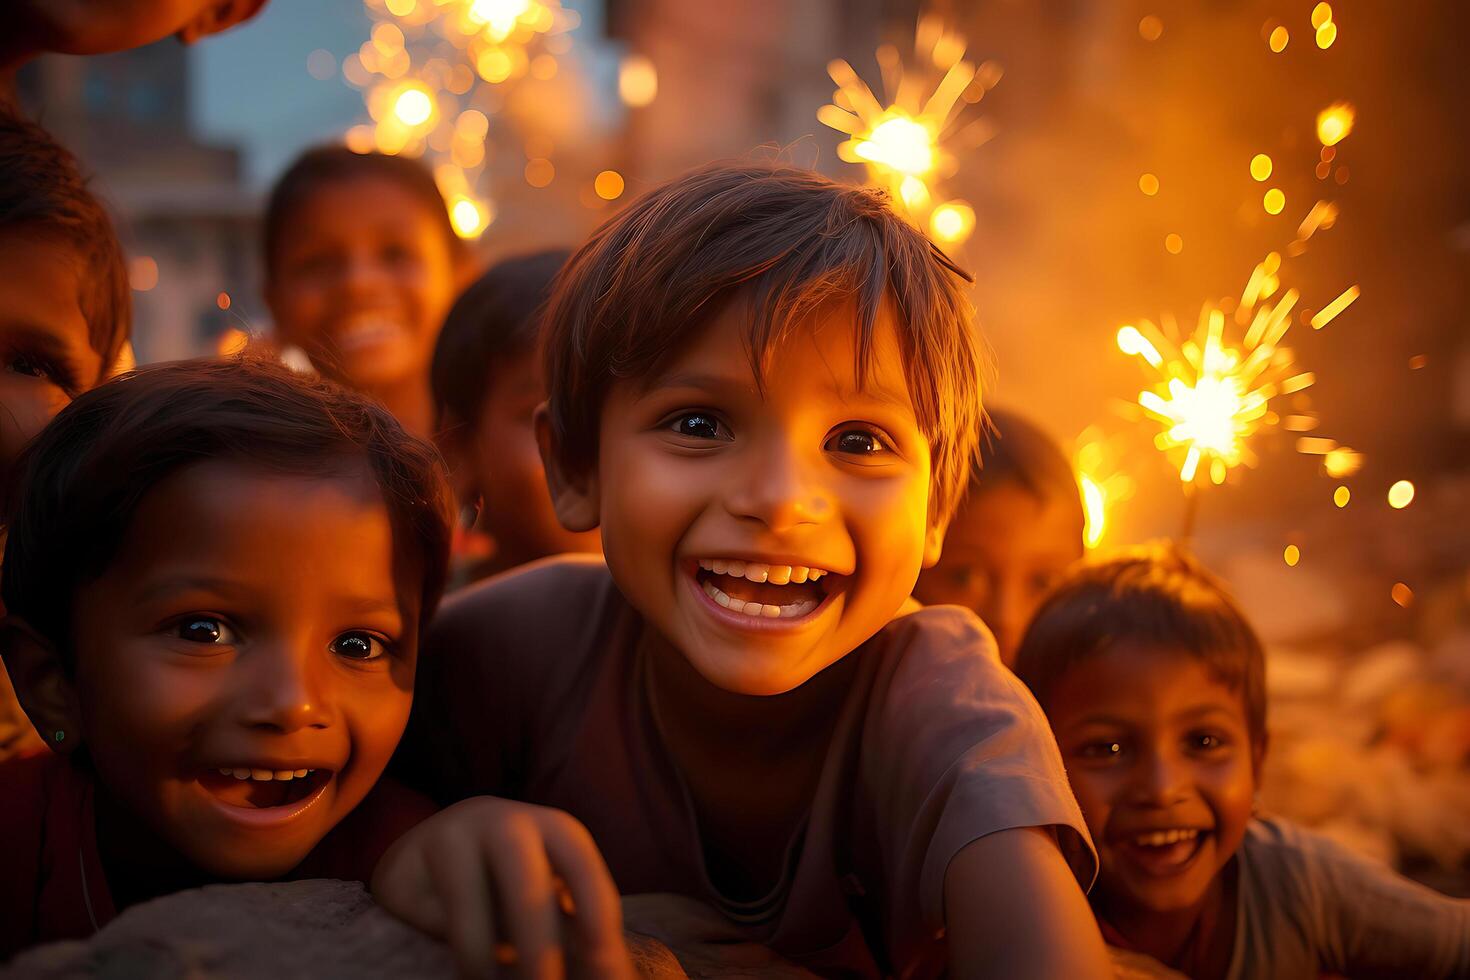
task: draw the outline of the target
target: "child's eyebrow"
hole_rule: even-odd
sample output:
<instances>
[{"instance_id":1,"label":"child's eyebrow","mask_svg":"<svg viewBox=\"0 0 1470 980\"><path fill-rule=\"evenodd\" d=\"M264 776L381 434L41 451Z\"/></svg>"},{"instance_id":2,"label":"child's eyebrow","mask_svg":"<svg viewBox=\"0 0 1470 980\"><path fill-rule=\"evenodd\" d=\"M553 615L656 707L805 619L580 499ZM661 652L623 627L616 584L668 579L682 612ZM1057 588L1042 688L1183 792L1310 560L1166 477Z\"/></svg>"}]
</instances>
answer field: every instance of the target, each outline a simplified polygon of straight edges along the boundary
<instances>
[{"instance_id":1,"label":"child's eyebrow","mask_svg":"<svg viewBox=\"0 0 1470 980\"><path fill-rule=\"evenodd\" d=\"M751 382L722 375L707 373L681 373L662 376L654 379L646 386L645 393L650 394L667 389L690 388L716 392L736 394L755 394L757 390L755 385Z\"/></svg>"}]
</instances>

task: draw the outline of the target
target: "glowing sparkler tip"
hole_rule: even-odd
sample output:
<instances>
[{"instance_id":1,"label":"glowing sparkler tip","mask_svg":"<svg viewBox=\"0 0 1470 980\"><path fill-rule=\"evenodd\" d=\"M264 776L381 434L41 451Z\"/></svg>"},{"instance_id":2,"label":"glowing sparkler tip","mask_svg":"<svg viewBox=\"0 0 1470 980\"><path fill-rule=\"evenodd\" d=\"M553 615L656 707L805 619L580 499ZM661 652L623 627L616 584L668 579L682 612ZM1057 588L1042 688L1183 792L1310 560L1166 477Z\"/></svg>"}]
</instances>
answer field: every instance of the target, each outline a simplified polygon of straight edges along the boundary
<instances>
[{"instance_id":1,"label":"glowing sparkler tip","mask_svg":"<svg viewBox=\"0 0 1470 980\"><path fill-rule=\"evenodd\" d=\"M936 241L952 244L960 243L968 239L975 226L975 211L964 201L950 201L934 209L930 219L931 232Z\"/></svg>"}]
</instances>

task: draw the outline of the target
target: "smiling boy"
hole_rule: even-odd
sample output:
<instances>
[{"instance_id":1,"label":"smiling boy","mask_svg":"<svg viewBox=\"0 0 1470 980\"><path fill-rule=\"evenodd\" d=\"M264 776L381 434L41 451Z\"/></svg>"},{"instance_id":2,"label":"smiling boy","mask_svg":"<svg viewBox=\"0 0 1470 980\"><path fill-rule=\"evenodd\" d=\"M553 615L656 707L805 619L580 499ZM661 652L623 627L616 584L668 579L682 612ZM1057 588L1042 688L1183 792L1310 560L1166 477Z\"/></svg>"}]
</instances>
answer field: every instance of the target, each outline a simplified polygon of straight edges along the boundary
<instances>
[{"instance_id":1,"label":"smiling boy","mask_svg":"<svg viewBox=\"0 0 1470 980\"><path fill-rule=\"evenodd\" d=\"M549 403L537 417L556 512L569 531L600 528L607 561L549 560L461 595L435 623L410 733L412 770L445 800L492 793L565 809L587 826L623 894L674 893L712 905L733 929L813 969L865 975L955 975L1102 976L1106 966L1081 890L1094 869L1091 848L1041 712L997 659L991 637L967 610L919 608L907 598L921 567L935 561L978 440L980 353L954 267L876 193L787 167L714 165L655 190L596 232L560 276L544 322ZM434 835L475 820L474 800L425 825L400 846L431 848ZM529 865L561 867L532 835L521 840ZM522 894L506 879L500 897Z\"/></svg>"}]
</instances>

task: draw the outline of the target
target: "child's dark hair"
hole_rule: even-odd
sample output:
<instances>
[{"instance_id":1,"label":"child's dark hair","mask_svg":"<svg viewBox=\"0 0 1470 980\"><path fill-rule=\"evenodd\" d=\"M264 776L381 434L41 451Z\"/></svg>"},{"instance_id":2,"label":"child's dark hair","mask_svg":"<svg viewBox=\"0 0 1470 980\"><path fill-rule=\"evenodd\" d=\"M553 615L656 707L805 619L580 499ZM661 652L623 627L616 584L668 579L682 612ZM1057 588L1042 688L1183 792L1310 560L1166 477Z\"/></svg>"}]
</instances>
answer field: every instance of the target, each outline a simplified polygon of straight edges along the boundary
<instances>
[{"instance_id":1,"label":"child's dark hair","mask_svg":"<svg viewBox=\"0 0 1470 980\"><path fill-rule=\"evenodd\" d=\"M397 184L419 200L440 226L452 256L458 259L464 255L465 245L454 231L445 202L431 172L419 160L375 152L358 153L340 145L328 145L305 150L277 180L272 189L265 209L263 239L266 273L272 272L291 218L322 186L363 179L385 180Z\"/></svg>"},{"instance_id":2,"label":"child's dark hair","mask_svg":"<svg viewBox=\"0 0 1470 980\"><path fill-rule=\"evenodd\" d=\"M649 192L603 226L574 254L556 281L543 323L544 359L551 420L562 465L571 473L584 472L596 462L599 413L613 383L648 379L731 298L749 299L752 313L747 338L752 368L759 383L765 356L805 317L831 301L852 300L856 305L858 379L868 378L877 315L884 302L892 303L910 393L920 427L933 447L932 512L946 520L964 492L983 416L979 397L985 358L960 281L970 278L896 212L883 191L839 184L815 172L773 164L742 162L709 165Z\"/></svg>"},{"instance_id":3,"label":"child's dark hair","mask_svg":"<svg viewBox=\"0 0 1470 980\"><path fill-rule=\"evenodd\" d=\"M274 362L254 358L219 361L181 361L147 367L83 393L57 415L22 455L6 511L8 532L0 590L6 608L55 644L70 667L70 616L78 588L102 575L113 560L141 499L163 480L189 465L220 459L238 460L271 472L317 476L366 465L382 493L393 531L396 578L421 583L421 626L427 623L442 593L447 572L452 509L450 490L437 454L430 445L409 435L387 411L369 399L325 380L307 379Z\"/></svg>"},{"instance_id":4,"label":"child's dark hair","mask_svg":"<svg viewBox=\"0 0 1470 980\"><path fill-rule=\"evenodd\" d=\"M493 367L531 354L537 351L541 311L550 293L551 283L571 253L562 248L508 259L495 264L461 294L447 315L437 341L429 377L439 422L474 422L486 395L487 380Z\"/></svg>"},{"instance_id":5,"label":"child's dark hair","mask_svg":"<svg viewBox=\"0 0 1470 980\"><path fill-rule=\"evenodd\" d=\"M1130 550L1102 563L1077 566L1051 593L1036 614L1020 644L1014 669L1045 709L1054 683L1076 663L1124 645L1198 658L1223 683L1241 693L1253 742L1260 747L1266 743L1266 706L1264 652L1258 636L1222 584L1195 559L1171 544L1154 544Z\"/></svg>"},{"instance_id":6,"label":"child's dark hair","mask_svg":"<svg viewBox=\"0 0 1470 980\"><path fill-rule=\"evenodd\" d=\"M38 237L52 239L74 251L82 264L78 272L80 309L88 325L90 346L100 355L102 368L98 379L76 379L80 386L89 387L111 372L131 332L131 294L123 253L107 212L90 191L74 157L42 128L0 107L0 229L22 229Z\"/></svg>"},{"instance_id":7,"label":"child's dark hair","mask_svg":"<svg viewBox=\"0 0 1470 980\"><path fill-rule=\"evenodd\" d=\"M1056 501L1068 510L1077 528L1079 548L1085 522L1077 480L1070 463L1060 447L1049 435L1021 415L1004 408L989 409L990 433L982 440L981 463L972 470L969 495L977 495L1008 482L1016 484L1040 501Z\"/></svg>"}]
</instances>

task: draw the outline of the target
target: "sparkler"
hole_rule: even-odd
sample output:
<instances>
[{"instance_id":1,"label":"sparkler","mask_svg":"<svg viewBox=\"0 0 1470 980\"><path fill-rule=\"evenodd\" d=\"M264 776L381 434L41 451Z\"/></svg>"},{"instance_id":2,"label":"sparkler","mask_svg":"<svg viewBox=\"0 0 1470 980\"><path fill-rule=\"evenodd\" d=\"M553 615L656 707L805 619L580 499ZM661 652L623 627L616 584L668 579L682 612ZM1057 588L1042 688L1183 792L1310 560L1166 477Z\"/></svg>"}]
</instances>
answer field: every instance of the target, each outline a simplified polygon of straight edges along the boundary
<instances>
[{"instance_id":1,"label":"sparkler","mask_svg":"<svg viewBox=\"0 0 1470 980\"><path fill-rule=\"evenodd\" d=\"M1089 426L1076 439L1073 463L1084 513L1084 546L1090 551L1098 548L1111 526L1113 513L1117 504L1131 497L1134 491L1133 480L1119 468L1120 453L1113 440L1106 438L1097 426Z\"/></svg>"},{"instance_id":2,"label":"sparkler","mask_svg":"<svg viewBox=\"0 0 1470 980\"><path fill-rule=\"evenodd\" d=\"M958 34L947 30L936 15L921 16L915 31L915 65L906 69L895 47L884 44L876 53L883 79L884 101L880 100L844 59L831 61L827 71L838 86L831 104L822 106L816 116L821 123L851 137L838 146L838 156L846 162L866 164L871 180L885 187L914 223L925 228L937 242L962 244L973 231L975 216L970 204L959 198L936 202L944 180L957 170L956 152L980 146L993 135L987 119L964 120L964 110L997 84L1002 71L990 62L978 66L964 59L966 41Z\"/></svg>"},{"instance_id":3,"label":"sparkler","mask_svg":"<svg viewBox=\"0 0 1470 980\"><path fill-rule=\"evenodd\" d=\"M1120 350L1144 363L1154 382L1137 395L1137 406L1160 427L1154 445L1175 461L1188 498L1183 538L1191 536L1197 504L1196 486L1206 481L1221 485L1237 466L1255 466L1257 459L1250 442L1259 432L1279 426L1290 431L1309 431L1317 427L1317 416L1307 412L1284 414L1276 408L1278 398L1305 390L1315 382L1314 374L1298 369L1293 352L1282 344L1290 328L1299 293L1291 288L1278 296L1280 256L1273 252L1254 269L1235 309L1234 323L1244 331L1239 340L1227 339L1227 313L1221 305L1208 303L1202 308L1197 328L1189 338L1177 343L1167 333L1147 320L1121 327L1115 339ZM1313 328L1323 328L1358 295L1355 285L1311 319ZM1342 448L1330 439L1305 437L1298 440L1298 451L1324 455Z\"/></svg>"},{"instance_id":4,"label":"sparkler","mask_svg":"<svg viewBox=\"0 0 1470 980\"><path fill-rule=\"evenodd\" d=\"M347 146L355 150L430 157L456 233L467 239L477 238L494 219L494 206L481 191L490 121L497 103L490 90L528 75L547 79L556 72L555 53L567 50L566 33L578 24L576 12L561 9L560 0L363 0L374 25L368 41L343 63L343 75L362 90L372 124L352 128L346 135Z\"/></svg>"}]
</instances>

